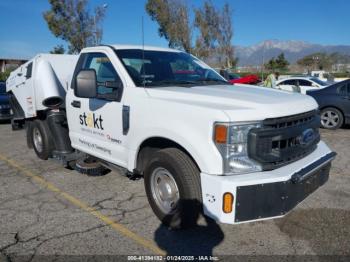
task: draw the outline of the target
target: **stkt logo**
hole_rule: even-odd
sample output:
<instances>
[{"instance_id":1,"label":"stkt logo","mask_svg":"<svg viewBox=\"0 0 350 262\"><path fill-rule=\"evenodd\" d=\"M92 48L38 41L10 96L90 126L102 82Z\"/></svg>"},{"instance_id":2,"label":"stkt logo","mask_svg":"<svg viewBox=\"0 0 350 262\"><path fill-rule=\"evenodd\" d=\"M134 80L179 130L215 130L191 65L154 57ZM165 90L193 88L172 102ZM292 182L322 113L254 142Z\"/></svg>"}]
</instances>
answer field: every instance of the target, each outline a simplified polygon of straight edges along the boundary
<instances>
[{"instance_id":1,"label":"stkt logo","mask_svg":"<svg viewBox=\"0 0 350 262\"><path fill-rule=\"evenodd\" d=\"M101 115L98 116L98 117L94 114L96 113L90 113L86 114L84 111L84 113L79 115L80 123L82 125L84 125L88 127L93 128L104 130L104 129L102 125L103 120Z\"/></svg>"}]
</instances>

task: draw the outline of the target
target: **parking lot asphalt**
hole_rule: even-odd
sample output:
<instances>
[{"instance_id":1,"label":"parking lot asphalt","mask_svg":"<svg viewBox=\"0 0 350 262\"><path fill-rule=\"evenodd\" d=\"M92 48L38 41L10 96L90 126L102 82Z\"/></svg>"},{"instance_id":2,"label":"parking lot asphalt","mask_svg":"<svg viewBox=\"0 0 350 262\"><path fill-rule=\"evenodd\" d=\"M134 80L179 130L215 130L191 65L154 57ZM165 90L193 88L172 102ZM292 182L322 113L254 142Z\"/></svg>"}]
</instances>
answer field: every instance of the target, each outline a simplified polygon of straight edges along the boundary
<instances>
[{"instance_id":1,"label":"parking lot asphalt","mask_svg":"<svg viewBox=\"0 0 350 262\"><path fill-rule=\"evenodd\" d=\"M338 155L332 167L329 181L309 197L284 218L232 226L210 222L208 224L203 217L199 226L193 229L184 231L172 231L161 225L149 206L146 198L142 179L133 181L115 172L99 177L90 177L64 168L53 160L44 161L37 158L33 150L27 148L24 130L12 132L9 124L1 123L0 131L0 261L57 260L65 256L79 257L88 255L94 258L106 255L113 259L121 255L211 255L224 259L239 255L312 255L316 258L325 255L350 255L350 128L333 131L322 130L322 137Z\"/></svg>"}]
</instances>

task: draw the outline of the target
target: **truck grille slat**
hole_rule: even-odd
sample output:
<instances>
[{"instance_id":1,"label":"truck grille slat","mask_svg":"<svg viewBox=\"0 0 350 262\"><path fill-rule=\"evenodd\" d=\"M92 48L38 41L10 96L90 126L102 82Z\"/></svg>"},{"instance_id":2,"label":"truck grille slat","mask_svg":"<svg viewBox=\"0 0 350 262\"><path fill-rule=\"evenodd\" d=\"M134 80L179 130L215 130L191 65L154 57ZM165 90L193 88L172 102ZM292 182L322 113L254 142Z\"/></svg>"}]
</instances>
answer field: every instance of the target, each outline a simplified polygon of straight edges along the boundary
<instances>
[{"instance_id":1,"label":"truck grille slat","mask_svg":"<svg viewBox=\"0 0 350 262\"><path fill-rule=\"evenodd\" d=\"M316 148L317 144L320 140L319 130L320 122L319 116L316 110L300 114L286 117L267 119L263 121L263 127L251 130L249 134L249 147L248 151L251 158L262 164L264 170L271 170L295 161L309 154Z\"/></svg>"}]
</instances>

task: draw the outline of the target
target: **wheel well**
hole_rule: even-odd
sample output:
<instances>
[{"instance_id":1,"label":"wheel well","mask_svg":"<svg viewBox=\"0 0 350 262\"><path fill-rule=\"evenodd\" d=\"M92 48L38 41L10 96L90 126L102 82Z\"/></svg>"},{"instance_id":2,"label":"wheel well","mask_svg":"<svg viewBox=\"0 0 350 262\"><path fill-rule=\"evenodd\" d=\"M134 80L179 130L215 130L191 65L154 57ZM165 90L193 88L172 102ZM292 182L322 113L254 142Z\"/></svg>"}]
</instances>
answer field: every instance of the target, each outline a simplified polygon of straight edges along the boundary
<instances>
[{"instance_id":1,"label":"wheel well","mask_svg":"<svg viewBox=\"0 0 350 262\"><path fill-rule=\"evenodd\" d=\"M147 164L151 158L152 154L157 151L161 149L170 148L176 148L180 150L190 157L194 164L197 166L198 170L200 170L199 166L198 165L194 159L187 150L177 143L169 139L160 137L152 137L154 138L149 138L143 142L140 146L138 151L137 158L136 168L138 172L143 173L144 169L146 168Z\"/></svg>"}]
</instances>

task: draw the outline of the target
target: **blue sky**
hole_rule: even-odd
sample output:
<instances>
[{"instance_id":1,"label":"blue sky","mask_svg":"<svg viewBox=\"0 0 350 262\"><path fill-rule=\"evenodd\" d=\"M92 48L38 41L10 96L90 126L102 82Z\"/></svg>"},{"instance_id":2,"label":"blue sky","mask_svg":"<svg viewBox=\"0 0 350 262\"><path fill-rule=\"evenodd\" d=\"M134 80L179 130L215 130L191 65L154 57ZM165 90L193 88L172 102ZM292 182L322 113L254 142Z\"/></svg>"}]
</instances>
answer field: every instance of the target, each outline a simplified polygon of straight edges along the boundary
<instances>
[{"instance_id":1,"label":"blue sky","mask_svg":"<svg viewBox=\"0 0 350 262\"><path fill-rule=\"evenodd\" d=\"M233 8L233 17L234 33L233 44L245 46L255 44L267 39L294 40L300 40L315 43L330 45L350 45L350 0L227 0ZM0 57L23 58L29 58L39 52L47 52L58 44L65 44L62 40L55 38L48 29L41 13L50 8L47 0L0 0ZM103 43L141 44L141 17L144 16L145 32L145 43L149 45L166 46L166 41L158 36L156 23L150 20L145 12L144 7L146 0L89 0L91 7L108 3L106 18L104 22L104 32ZM198 0L184 0L192 7L200 6L202 1ZM218 7L222 7L226 0L214 0L213 3Z\"/></svg>"}]
</instances>

